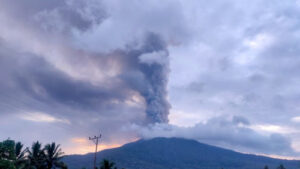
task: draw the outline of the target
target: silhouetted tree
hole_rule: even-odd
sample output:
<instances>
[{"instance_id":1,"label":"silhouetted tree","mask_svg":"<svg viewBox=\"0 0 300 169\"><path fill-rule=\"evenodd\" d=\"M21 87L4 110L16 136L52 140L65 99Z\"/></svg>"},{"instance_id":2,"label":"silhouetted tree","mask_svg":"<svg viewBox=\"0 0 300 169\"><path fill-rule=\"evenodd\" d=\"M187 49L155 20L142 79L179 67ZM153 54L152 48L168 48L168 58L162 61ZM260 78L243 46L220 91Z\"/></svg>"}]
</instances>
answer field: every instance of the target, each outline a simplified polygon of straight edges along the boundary
<instances>
[{"instance_id":1,"label":"silhouetted tree","mask_svg":"<svg viewBox=\"0 0 300 169\"><path fill-rule=\"evenodd\" d=\"M284 169L286 168L282 165L284 164L280 164L277 168L278 169Z\"/></svg>"},{"instance_id":2,"label":"silhouetted tree","mask_svg":"<svg viewBox=\"0 0 300 169\"><path fill-rule=\"evenodd\" d=\"M33 143L31 149L23 149L23 144L20 142L15 143L15 141L11 140L6 140L0 143L0 169L58 169L56 168L65 169L69 167L61 161L63 152L60 148L60 145L56 145L55 143L47 144L43 149L41 143L37 141Z\"/></svg>"},{"instance_id":3,"label":"silhouetted tree","mask_svg":"<svg viewBox=\"0 0 300 169\"><path fill-rule=\"evenodd\" d=\"M60 150L60 145L56 145L53 141L53 143L49 144L46 145L44 149L45 153L45 159L47 167L47 169L51 169L55 166L57 168L63 168L67 166L61 161L63 153L61 149Z\"/></svg>"},{"instance_id":4,"label":"silhouetted tree","mask_svg":"<svg viewBox=\"0 0 300 169\"><path fill-rule=\"evenodd\" d=\"M108 161L110 160L105 159L101 162L100 169L117 169L117 167L115 167L115 163L113 162Z\"/></svg>"},{"instance_id":5,"label":"silhouetted tree","mask_svg":"<svg viewBox=\"0 0 300 169\"><path fill-rule=\"evenodd\" d=\"M15 150L15 157L14 164L16 168L17 169L23 169L27 167L28 165L28 161L25 155L27 149L24 149L23 151L23 144L21 142L17 142L15 145L14 152Z\"/></svg>"},{"instance_id":6,"label":"silhouetted tree","mask_svg":"<svg viewBox=\"0 0 300 169\"><path fill-rule=\"evenodd\" d=\"M45 152L44 154L44 149L42 149L42 144L37 141L32 144L31 150L28 150L28 154L29 164L31 168L38 169L43 169L47 168L46 161Z\"/></svg>"},{"instance_id":7,"label":"silhouetted tree","mask_svg":"<svg viewBox=\"0 0 300 169\"><path fill-rule=\"evenodd\" d=\"M265 164L264 169L269 169L268 165L266 165Z\"/></svg>"}]
</instances>

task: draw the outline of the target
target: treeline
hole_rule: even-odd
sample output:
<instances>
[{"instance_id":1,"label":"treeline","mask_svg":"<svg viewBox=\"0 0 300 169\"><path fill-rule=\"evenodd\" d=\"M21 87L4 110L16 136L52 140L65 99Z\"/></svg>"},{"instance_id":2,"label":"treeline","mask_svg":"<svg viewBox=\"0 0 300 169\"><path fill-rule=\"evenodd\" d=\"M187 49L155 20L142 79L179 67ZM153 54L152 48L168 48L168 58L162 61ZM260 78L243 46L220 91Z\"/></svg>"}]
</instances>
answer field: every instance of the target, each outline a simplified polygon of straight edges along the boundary
<instances>
[{"instance_id":1,"label":"treeline","mask_svg":"<svg viewBox=\"0 0 300 169\"><path fill-rule=\"evenodd\" d=\"M286 169L283 164L281 164L275 169ZM267 165L263 168L265 169L269 169L268 165Z\"/></svg>"},{"instance_id":2,"label":"treeline","mask_svg":"<svg viewBox=\"0 0 300 169\"><path fill-rule=\"evenodd\" d=\"M110 162L109 160L105 159L100 163L100 167L99 168L97 167L94 169L117 169L117 167L116 167L114 162ZM81 169L85 169L87 168L83 168ZM123 167L122 169L124 169Z\"/></svg>"},{"instance_id":3,"label":"treeline","mask_svg":"<svg viewBox=\"0 0 300 169\"><path fill-rule=\"evenodd\" d=\"M67 165L61 161L63 153L59 145L54 143L48 144L43 147L41 143L37 141L32 144L31 148L24 148L22 142L16 142L12 140L6 140L0 143L0 169L51 169L55 168L60 169L67 169Z\"/></svg>"}]
</instances>

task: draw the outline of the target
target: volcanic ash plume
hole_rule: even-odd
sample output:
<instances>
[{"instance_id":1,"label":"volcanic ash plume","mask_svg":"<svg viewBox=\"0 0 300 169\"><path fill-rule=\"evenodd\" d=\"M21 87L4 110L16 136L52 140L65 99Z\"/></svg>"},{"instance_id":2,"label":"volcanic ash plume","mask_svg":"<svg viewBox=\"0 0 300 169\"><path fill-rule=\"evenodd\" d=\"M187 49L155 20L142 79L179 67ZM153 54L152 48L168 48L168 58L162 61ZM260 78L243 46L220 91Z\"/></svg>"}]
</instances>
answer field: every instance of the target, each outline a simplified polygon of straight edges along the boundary
<instances>
[{"instance_id":1,"label":"volcanic ash plume","mask_svg":"<svg viewBox=\"0 0 300 169\"><path fill-rule=\"evenodd\" d=\"M148 34L143 42L138 49L130 49L123 55L122 66L127 65L122 75L122 78L130 88L139 93L144 99L146 105L145 109L146 115L146 123L167 123L170 106L167 100L167 87L169 68L168 52L166 46L164 42L158 35L154 34Z\"/></svg>"},{"instance_id":2,"label":"volcanic ash plume","mask_svg":"<svg viewBox=\"0 0 300 169\"><path fill-rule=\"evenodd\" d=\"M167 87L169 67L168 52L163 41L156 35L151 34L147 39L142 49L142 53L138 56L139 62L138 66L140 70L144 76L145 86L142 90L139 91L144 98L146 103L146 108L147 122L152 123L168 123L168 117L170 106L169 102L167 100Z\"/></svg>"}]
</instances>

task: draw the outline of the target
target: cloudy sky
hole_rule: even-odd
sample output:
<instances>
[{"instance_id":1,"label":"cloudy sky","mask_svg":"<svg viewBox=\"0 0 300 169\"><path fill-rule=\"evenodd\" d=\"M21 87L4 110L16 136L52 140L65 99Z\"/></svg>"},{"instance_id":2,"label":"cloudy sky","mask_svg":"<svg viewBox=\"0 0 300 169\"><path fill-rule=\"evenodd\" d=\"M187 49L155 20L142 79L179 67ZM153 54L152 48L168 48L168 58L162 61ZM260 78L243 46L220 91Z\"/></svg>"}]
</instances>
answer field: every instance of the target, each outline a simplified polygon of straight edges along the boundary
<instances>
[{"instance_id":1,"label":"cloudy sky","mask_svg":"<svg viewBox=\"0 0 300 169\"><path fill-rule=\"evenodd\" d=\"M300 0L254 0L250 1L242 0L211 1L197 0L151 0L147 1L133 0L28 0L24 1L10 0L0 0L0 140L10 138L24 142L28 147L35 139L45 143L52 141L60 143L67 154L93 152L93 144L87 140L88 137L102 132L101 149L114 147L142 138L150 138L159 136L191 138L206 143L236 150L242 152L268 155L278 157L300 158L300 30Z\"/></svg>"}]
</instances>

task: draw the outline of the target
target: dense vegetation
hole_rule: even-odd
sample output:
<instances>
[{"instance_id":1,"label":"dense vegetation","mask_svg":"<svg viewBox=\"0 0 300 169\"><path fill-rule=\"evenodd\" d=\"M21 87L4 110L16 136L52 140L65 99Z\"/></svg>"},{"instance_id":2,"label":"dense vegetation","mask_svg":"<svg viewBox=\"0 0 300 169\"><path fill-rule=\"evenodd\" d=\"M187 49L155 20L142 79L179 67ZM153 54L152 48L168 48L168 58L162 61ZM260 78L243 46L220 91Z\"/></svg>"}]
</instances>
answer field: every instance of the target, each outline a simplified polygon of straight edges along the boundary
<instances>
[{"instance_id":1,"label":"dense vegetation","mask_svg":"<svg viewBox=\"0 0 300 169\"><path fill-rule=\"evenodd\" d=\"M60 169L67 169L67 166L61 161L63 153L60 148L60 145L56 145L55 143L48 144L43 147L41 143L37 141L32 144L31 148L23 148L23 144L19 142L16 142L12 140L6 140L0 143L0 169L51 169L55 168Z\"/></svg>"}]
</instances>

